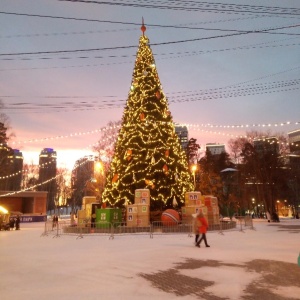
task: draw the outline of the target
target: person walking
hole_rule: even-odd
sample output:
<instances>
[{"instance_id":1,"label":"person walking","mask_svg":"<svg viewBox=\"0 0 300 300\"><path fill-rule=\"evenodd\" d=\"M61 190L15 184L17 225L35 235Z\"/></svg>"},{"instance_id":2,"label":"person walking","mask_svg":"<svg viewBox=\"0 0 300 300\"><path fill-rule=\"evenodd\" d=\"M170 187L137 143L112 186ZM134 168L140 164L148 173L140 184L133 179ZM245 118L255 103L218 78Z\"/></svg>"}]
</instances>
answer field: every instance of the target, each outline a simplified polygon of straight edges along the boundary
<instances>
[{"instance_id":1,"label":"person walking","mask_svg":"<svg viewBox=\"0 0 300 300\"><path fill-rule=\"evenodd\" d=\"M271 215L268 209L266 213L266 214L268 222L270 223L271 221Z\"/></svg>"},{"instance_id":2,"label":"person walking","mask_svg":"<svg viewBox=\"0 0 300 300\"><path fill-rule=\"evenodd\" d=\"M10 230L13 230L15 226L15 220L16 222L15 217L10 217L9 222Z\"/></svg>"},{"instance_id":3,"label":"person walking","mask_svg":"<svg viewBox=\"0 0 300 300\"><path fill-rule=\"evenodd\" d=\"M194 219L193 220L193 229L195 236L195 246L197 246L197 244L199 237L199 228L201 224L198 218L198 213L192 215Z\"/></svg>"},{"instance_id":4,"label":"person walking","mask_svg":"<svg viewBox=\"0 0 300 300\"><path fill-rule=\"evenodd\" d=\"M16 226L16 230L20 230L20 216L18 215L15 222Z\"/></svg>"},{"instance_id":5,"label":"person walking","mask_svg":"<svg viewBox=\"0 0 300 300\"><path fill-rule=\"evenodd\" d=\"M198 215L197 219L198 219L200 225L199 228L199 233L203 234L202 235L198 242L196 244L197 248L198 246L199 248L202 241L203 239L206 247L210 247L210 245L208 245L206 237L206 233L208 228L208 224L206 219L203 214L203 213L200 212Z\"/></svg>"}]
</instances>

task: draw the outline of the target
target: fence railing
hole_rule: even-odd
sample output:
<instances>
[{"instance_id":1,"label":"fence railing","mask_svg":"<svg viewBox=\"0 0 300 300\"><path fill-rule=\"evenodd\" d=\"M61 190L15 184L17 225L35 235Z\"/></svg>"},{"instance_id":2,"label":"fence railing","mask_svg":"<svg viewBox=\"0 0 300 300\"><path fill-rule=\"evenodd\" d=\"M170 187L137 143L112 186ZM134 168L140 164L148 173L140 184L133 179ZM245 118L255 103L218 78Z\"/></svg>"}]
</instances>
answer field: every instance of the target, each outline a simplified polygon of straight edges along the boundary
<instances>
[{"instance_id":1,"label":"fence railing","mask_svg":"<svg viewBox=\"0 0 300 300\"><path fill-rule=\"evenodd\" d=\"M62 235L72 235L82 239L85 236L94 236L98 235L107 236L112 240L116 235L135 234L144 234L149 235L152 239L155 235L178 234L186 234L190 237L193 236L193 223L171 222L155 221L146 226L129 226L124 222L109 222L103 221L92 223L88 222L83 224L75 225L69 221L65 220L54 223L49 221L45 221L44 231L41 236L48 236L59 237ZM250 229L254 230L252 218L247 216L239 216L234 218L234 220L220 220L219 224L214 224L209 226L208 231L217 232L224 235L224 231L237 230L241 232L245 232L245 229Z\"/></svg>"},{"instance_id":2,"label":"fence railing","mask_svg":"<svg viewBox=\"0 0 300 300\"><path fill-rule=\"evenodd\" d=\"M191 223L169 222L155 221L151 223L150 239L151 237L152 239L154 235L163 234L180 234L184 233L189 235L187 236L192 236L193 234L193 224Z\"/></svg>"}]
</instances>

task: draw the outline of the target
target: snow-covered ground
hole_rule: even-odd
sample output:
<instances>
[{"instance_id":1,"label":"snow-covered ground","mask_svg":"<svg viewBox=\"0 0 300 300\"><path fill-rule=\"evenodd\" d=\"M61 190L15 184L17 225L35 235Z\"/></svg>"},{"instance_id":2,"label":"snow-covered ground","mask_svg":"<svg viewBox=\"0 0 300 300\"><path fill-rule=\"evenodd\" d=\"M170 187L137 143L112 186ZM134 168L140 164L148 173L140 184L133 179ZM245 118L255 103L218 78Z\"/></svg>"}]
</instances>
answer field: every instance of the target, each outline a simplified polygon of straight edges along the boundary
<instances>
[{"instance_id":1,"label":"snow-covered ground","mask_svg":"<svg viewBox=\"0 0 300 300\"><path fill-rule=\"evenodd\" d=\"M300 267L297 263L300 247L300 220L283 219L280 223L269 223L265 220L254 220L255 230L235 231L224 231L223 235L216 232L208 232L207 237L211 247L207 248L202 245L200 249L194 246L194 237L190 237L186 234L156 235L151 239L148 234L132 234L116 236L112 240L107 236L90 235L78 240L75 236L42 236L44 228L42 223L21 223L21 231L0 231L0 300L24 299L28 300L43 299L132 299L231 299L300 299Z\"/></svg>"}]
</instances>

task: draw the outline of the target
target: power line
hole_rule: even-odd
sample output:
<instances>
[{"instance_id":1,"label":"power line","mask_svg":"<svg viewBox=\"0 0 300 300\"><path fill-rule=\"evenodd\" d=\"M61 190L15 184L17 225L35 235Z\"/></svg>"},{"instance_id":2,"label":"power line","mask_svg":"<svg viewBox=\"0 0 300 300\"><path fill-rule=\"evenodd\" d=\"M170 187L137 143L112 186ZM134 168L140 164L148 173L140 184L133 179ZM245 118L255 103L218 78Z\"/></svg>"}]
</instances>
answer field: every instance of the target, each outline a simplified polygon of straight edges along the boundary
<instances>
[{"instance_id":1,"label":"power line","mask_svg":"<svg viewBox=\"0 0 300 300\"><path fill-rule=\"evenodd\" d=\"M157 46L174 44L190 42L220 38L236 36L248 34L263 33L269 33L269 31L279 30L289 28L295 28L300 26L300 24L295 24L297 25L292 25L279 27L270 29L256 30L248 31L244 31L236 33L221 35L207 37L182 40L165 42L157 43L152 43L151 46ZM69 53L84 52L97 51L116 50L123 49L136 48L136 45L131 45L129 46L106 47L102 48L83 49L67 50L45 51L30 52L8 53L4 53L0 54L0 56L10 56L25 55L48 54Z\"/></svg>"},{"instance_id":2,"label":"power line","mask_svg":"<svg viewBox=\"0 0 300 300\"><path fill-rule=\"evenodd\" d=\"M174 1L171 2L171 5L168 5L168 2L156 1L144 1L140 0L138 4L121 1L117 2L107 1L99 1L77 0L59 0L57 1L64 2L82 3L89 4L95 4L117 6L142 7L141 8L168 9L178 10L197 11L202 11L222 13L253 13L257 14L282 15L289 15L296 16L300 15L300 9L296 8L271 7L263 6L244 5L232 4L218 3L206 2L184 1L180 1L180 6L174 6ZM191 6L187 6L190 2Z\"/></svg>"},{"instance_id":3,"label":"power line","mask_svg":"<svg viewBox=\"0 0 300 300\"><path fill-rule=\"evenodd\" d=\"M22 13L6 12L0 11L0 14L10 15L23 16L33 17L46 18L56 19L71 20L82 21L95 22L113 24L128 25L141 26L141 23L129 22L116 21L106 20L93 19L81 18L70 17L54 16L48 15L32 14ZM182 29L201 30L215 31L234 32L241 32L241 30L235 30L216 28L214 28L193 27L181 25L182 26L176 25L168 25L152 24L148 24L147 22L147 26L151 27L166 28Z\"/></svg>"},{"instance_id":4,"label":"power line","mask_svg":"<svg viewBox=\"0 0 300 300\"><path fill-rule=\"evenodd\" d=\"M8 35L4 36L0 36L0 40L2 38L9 38L38 37L47 36L45 37L53 36L57 36L64 35L62 36L72 35L89 34L100 33L117 32L132 31L136 31L140 29L136 28L120 28L118 29L97 30L81 31L64 32L46 33L22 34ZM265 17L263 16L251 16L249 17L243 17L221 20L207 21L177 25L178 29L180 29L182 25L183 26L188 29L189 29L188 24L193 26L201 24L210 24L221 23L237 21L242 20L255 19ZM155 27L154 23L149 25L147 23L147 26L151 27ZM162 28L168 25L157 25L161 27ZM199 29L196 27L192 27L190 29ZM124 21L123 23L127 25Z\"/></svg>"},{"instance_id":5,"label":"power line","mask_svg":"<svg viewBox=\"0 0 300 300\"><path fill-rule=\"evenodd\" d=\"M259 49L266 48L274 48L281 47L296 46L300 45L299 43L288 44L270 45L265 44L275 43L283 40L275 40L267 42L251 45L247 45L238 47L230 48L215 49L202 51L188 51L180 52L159 53L155 53L156 56L169 56L165 58L175 58L168 55L181 55L179 57L190 56L220 52L242 50L246 49L247 50L259 48ZM0 60L7 61L14 61L19 60L23 61L38 60L52 60L56 59L60 60L79 59L88 59L93 58L93 59L116 58L126 58L135 57L135 55L119 55L97 56L80 56L74 57L70 56L58 57L44 57L22 58L24 57L16 58L0 58ZM291 40L289 39L283 39L286 40ZM291 38L294 39L296 38ZM5 69L8 70L10 69Z\"/></svg>"},{"instance_id":6,"label":"power line","mask_svg":"<svg viewBox=\"0 0 300 300\"><path fill-rule=\"evenodd\" d=\"M102 20L94 19L80 18L70 17L54 16L48 15L32 14L22 13L6 12L0 11L0 14L13 15L21 16L36 17L44 18L59 19L69 20L84 21L94 22L105 23L114 24L129 25L140 26L141 24L140 23L130 22L113 21L109 20ZM249 31L236 30L232 29L214 28L193 27L181 25L169 25L151 24L147 24L149 23L145 24L150 27L167 28L182 29L199 30L216 31L229 32L248 33ZM281 34L290 35L289 33L279 33ZM277 33L269 33L272 34L279 34ZM290 27L286 27L284 28L288 28ZM270 32L265 32L268 33Z\"/></svg>"},{"instance_id":7,"label":"power line","mask_svg":"<svg viewBox=\"0 0 300 300\"><path fill-rule=\"evenodd\" d=\"M194 90L171 92L167 94L174 95L179 94L179 96L171 96L174 97L182 97L182 93L184 96L199 95L219 93L232 92L248 89L250 90L253 89L263 88L267 86L274 88L295 85L300 83L300 78L294 78L296 79L274 81L262 83L251 83L253 84L241 83L233 84L229 86L213 88L209 89L198 90ZM102 102L109 102L107 103L115 102L119 102L119 101L123 102L126 100L114 99L110 99L119 97L114 95L95 96L77 95L66 96L54 95L53 96L47 95L42 96L30 96L31 99L35 98L40 99L80 99L78 100L87 99L97 99L108 98L108 100L102 100ZM0 95L0 97L5 98L26 98L29 96L4 95ZM299 69L299 65L298 67L280 72L280 73L287 72L292 70ZM272 75L268 75L269 78ZM278 73L274 74L277 75Z\"/></svg>"},{"instance_id":8,"label":"power line","mask_svg":"<svg viewBox=\"0 0 300 300\"><path fill-rule=\"evenodd\" d=\"M298 90L300 89L299 85L300 79L295 79L297 80L284 81L268 84L258 84L246 87L240 87L228 90L226 89L203 90L197 93L186 94L177 96L173 96L169 103L193 102L198 101L205 101L210 100L225 99L255 95L259 95L283 92ZM24 111L28 112L32 110L40 112L46 108L48 113L52 110L59 112L64 112L72 110L77 111L96 110L103 109L120 108L124 106L126 100L106 100L99 103L94 101L90 102L84 101L77 103L72 102L52 103L37 103L22 102L4 105L4 110L19 111Z\"/></svg>"}]
</instances>

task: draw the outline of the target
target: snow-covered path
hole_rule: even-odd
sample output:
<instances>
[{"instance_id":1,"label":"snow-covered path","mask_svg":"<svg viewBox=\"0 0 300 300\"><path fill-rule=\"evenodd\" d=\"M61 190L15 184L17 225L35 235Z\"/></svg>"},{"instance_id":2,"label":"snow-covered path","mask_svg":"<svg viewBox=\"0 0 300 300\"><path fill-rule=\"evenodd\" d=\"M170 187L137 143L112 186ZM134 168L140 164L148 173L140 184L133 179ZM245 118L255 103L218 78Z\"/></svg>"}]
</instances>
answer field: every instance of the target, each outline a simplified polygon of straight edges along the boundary
<instances>
[{"instance_id":1,"label":"snow-covered path","mask_svg":"<svg viewBox=\"0 0 300 300\"><path fill-rule=\"evenodd\" d=\"M279 224L268 223L264 220L254 220L254 230L224 232L223 236L216 232L209 232L207 236L210 248L203 247L199 249L193 245L194 238L189 237L185 234L175 235L158 235L151 239L146 235L122 235L110 240L108 236L90 236L79 239L73 236L63 236L56 238L49 236L41 236L43 232L43 224L21 224L21 231L0 231L0 295L1 300L72 299L131 299L221 299L300 299L300 268L297 264L300 247L300 220L283 219Z\"/></svg>"}]
</instances>

